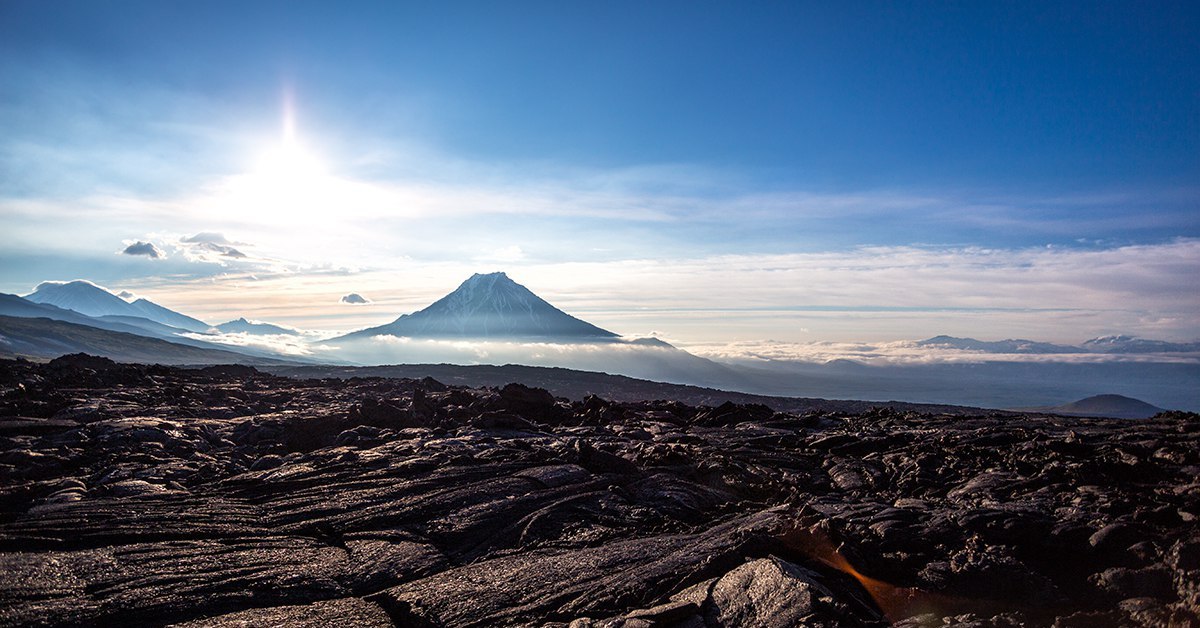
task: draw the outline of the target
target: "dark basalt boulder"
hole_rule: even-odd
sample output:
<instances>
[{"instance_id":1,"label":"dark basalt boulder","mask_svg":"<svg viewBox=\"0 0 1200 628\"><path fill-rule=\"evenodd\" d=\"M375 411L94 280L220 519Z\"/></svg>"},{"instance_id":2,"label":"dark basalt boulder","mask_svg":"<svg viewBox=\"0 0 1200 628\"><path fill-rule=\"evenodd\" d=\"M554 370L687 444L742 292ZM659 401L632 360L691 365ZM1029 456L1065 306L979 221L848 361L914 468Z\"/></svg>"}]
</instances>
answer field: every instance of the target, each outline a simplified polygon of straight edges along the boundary
<instances>
[{"instance_id":1,"label":"dark basalt boulder","mask_svg":"<svg viewBox=\"0 0 1200 628\"><path fill-rule=\"evenodd\" d=\"M214 365L201 368L197 370L199 374L218 379L247 379L261 375L260 371L252 366L227 364L229 365Z\"/></svg>"},{"instance_id":2,"label":"dark basalt boulder","mask_svg":"<svg viewBox=\"0 0 1200 628\"><path fill-rule=\"evenodd\" d=\"M95 371L105 371L118 369L119 365L111 359L82 353L74 353L61 356L50 361L47 365L50 369L58 371L65 371L89 369Z\"/></svg>"}]
</instances>

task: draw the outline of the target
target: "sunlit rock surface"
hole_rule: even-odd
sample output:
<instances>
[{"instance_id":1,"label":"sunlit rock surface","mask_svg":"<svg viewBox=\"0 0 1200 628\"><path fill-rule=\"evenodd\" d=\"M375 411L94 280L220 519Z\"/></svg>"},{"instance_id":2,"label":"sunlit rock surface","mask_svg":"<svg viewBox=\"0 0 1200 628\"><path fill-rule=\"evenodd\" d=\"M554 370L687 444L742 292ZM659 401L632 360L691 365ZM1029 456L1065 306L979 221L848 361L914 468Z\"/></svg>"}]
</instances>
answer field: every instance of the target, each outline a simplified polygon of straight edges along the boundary
<instances>
[{"instance_id":1,"label":"sunlit rock surface","mask_svg":"<svg viewBox=\"0 0 1200 628\"><path fill-rule=\"evenodd\" d=\"M500 389L455 389L431 380L294 380L264 375L244 366L191 370L113 364L103 359L69 356L47 365L0 362L0 625L364 626L478 626L511 625L594 627L1059 625L1064 626L1187 626L1200 624L1200 417L1175 413L1144 421L909 414L893 412L778 414L762 406L691 407L673 402L612 403L596 398L572 403L517 384Z\"/></svg>"}]
</instances>

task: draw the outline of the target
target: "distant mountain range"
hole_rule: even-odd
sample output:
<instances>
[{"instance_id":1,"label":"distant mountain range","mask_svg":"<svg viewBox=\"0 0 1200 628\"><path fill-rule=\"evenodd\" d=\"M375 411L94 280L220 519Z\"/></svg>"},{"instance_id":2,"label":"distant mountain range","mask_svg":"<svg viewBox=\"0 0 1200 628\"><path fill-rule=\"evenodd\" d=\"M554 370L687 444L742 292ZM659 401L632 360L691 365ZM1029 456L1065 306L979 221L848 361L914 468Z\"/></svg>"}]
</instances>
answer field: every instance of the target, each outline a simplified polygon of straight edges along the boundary
<instances>
[{"instance_id":1,"label":"distant mountain range","mask_svg":"<svg viewBox=\"0 0 1200 628\"><path fill-rule=\"evenodd\" d=\"M129 302L88 281L77 280L69 282L45 282L37 286L32 294L23 296L26 300L70 310L92 317L115 316L134 317L146 319L165 325L193 332L202 333L208 331L211 326L199 320L174 311L142 298Z\"/></svg>"},{"instance_id":2,"label":"distant mountain range","mask_svg":"<svg viewBox=\"0 0 1200 628\"><path fill-rule=\"evenodd\" d=\"M201 321L144 299L130 302L91 282L79 280L70 282L44 282L26 297L0 293L0 354L46 357L81 351L125 361L145 361L176 364L236 362L266 364L288 361L310 361L303 358L286 357L262 347L231 346L217 342L214 328ZM132 342L128 336L153 339L163 343ZM59 322L87 328L83 330L61 326Z\"/></svg>"},{"instance_id":3,"label":"distant mountain range","mask_svg":"<svg viewBox=\"0 0 1200 628\"><path fill-rule=\"evenodd\" d=\"M242 333L254 335L300 335L296 330L258 321L252 322L244 318L241 318L215 326L215 328L223 333Z\"/></svg>"},{"instance_id":4,"label":"distant mountain range","mask_svg":"<svg viewBox=\"0 0 1200 628\"><path fill-rule=\"evenodd\" d=\"M733 367L699 357L654 338L628 339L563 312L501 272L472 275L455 290L418 312L401 316L391 323L358 331L324 342L356 362L374 364L427 362L476 363L484 356L489 363L518 363L621 374L667 382L717 386L749 386ZM403 341L398 344L378 341L389 338ZM462 343L437 342L445 340L466 341Z\"/></svg>"},{"instance_id":5,"label":"distant mountain range","mask_svg":"<svg viewBox=\"0 0 1200 628\"><path fill-rule=\"evenodd\" d=\"M1142 339L1124 335L1114 335L1101 337L1089 340L1083 343L1083 348L1089 351L1105 353L1116 353L1129 354L1154 353L1200 352L1200 342L1180 343L1174 343L1157 340Z\"/></svg>"},{"instance_id":6,"label":"distant mountain range","mask_svg":"<svg viewBox=\"0 0 1200 628\"><path fill-rule=\"evenodd\" d=\"M0 355L52 358L71 353L87 353L125 362L155 363L173 365L212 364L251 364L256 365L287 364L287 360L270 358L217 348L204 348L131 333L113 331L85 325L43 318L23 318L0 316Z\"/></svg>"},{"instance_id":7,"label":"distant mountain range","mask_svg":"<svg viewBox=\"0 0 1200 628\"><path fill-rule=\"evenodd\" d=\"M107 315L98 317L88 316L73 310L63 308L53 305L33 302L16 295L0 294L0 316L23 318L42 318L88 326L106 330L155 337L167 337L183 331L145 318L130 316Z\"/></svg>"},{"instance_id":8,"label":"distant mountain range","mask_svg":"<svg viewBox=\"0 0 1200 628\"><path fill-rule=\"evenodd\" d=\"M465 281L454 291L418 312L401 316L391 323L351 333L333 340L352 339L383 335L411 338L454 338L524 340L559 342L579 342L613 340L619 335L576 318L556 308L501 272L485 274L476 274Z\"/></svg>"},{"instance_id":9,"label":"distant mountain range","mask_svg":"<svg viewBox=\"0 0 1200 628\"><path fill-rule=\"evenodd\" d=\"M1100 393L1118 393L1150 400L1162 407L1200 410L1200 362L1184 354L1200 352L1200 343L1175 343L1120 336L1097 338L1076 346L1015 339L995 341L939 336L916 342L919 346L975 352L984 357L966 364L952 361L915 364L773 361L730 363L701 358L655 338L629 339L563 312L500 272L473 275L452 292L423 309L390 322L319 343L288 327L240 318L215 326L141 298L130 302L91 282L44 283L26 298L0 293L0 355L45 358L81 351L125 361L195 364L238 362L259 364L298 363L389 365L434 363L555 367L770 396L855 399L887 403L891 400L1001 408L1035 406L1106 416L1094 406L1051 405ZM1129 354L1133 353L1173 354L1183 359L1076 360L1070 354ZM986 358L998 354L1063 354L1063 359L1012 360ZM308 343L311 356L282 355L303 348Z\"/></svg>"},{"instance_id":10,"label":"distant mountain range","mask_svg":"<svg viewBox=\"0 0 1200 628\"><path fill-rule=\"evenodd\" d=\"M1148 340L1122 335L1098 337L1084 342L1081 346L1063 345L1020 339L1009 339L997 341L983 341L972 338L963 338L942 335L919 341L917 345L925 347L937 347L997 354L1068 354L1091 353L1126 354L1167 353L1200 352L1200 342L1177 343L1155 340Z\"/></svg>"}]
</instances>

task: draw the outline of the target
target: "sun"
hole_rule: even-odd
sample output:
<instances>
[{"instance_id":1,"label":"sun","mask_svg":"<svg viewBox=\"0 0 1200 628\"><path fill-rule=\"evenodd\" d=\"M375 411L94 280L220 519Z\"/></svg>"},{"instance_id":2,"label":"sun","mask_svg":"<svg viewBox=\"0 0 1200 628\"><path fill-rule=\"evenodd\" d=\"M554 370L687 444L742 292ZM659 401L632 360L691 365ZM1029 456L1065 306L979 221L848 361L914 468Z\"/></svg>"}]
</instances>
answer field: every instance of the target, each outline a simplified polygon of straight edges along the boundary
<instances>
[{"instance_id":1,"label":"sun","mask_svg":"<svg viewBox=\"0 0 1200 628\"><path fill-rule=\"evenodd\" d=\"M313 181L314 177L327 176L324 166L317 157L303 146L296 135L294 119L290 112L285 115L282 137L278 143L264 148L259 157L253 175L265 181L288 187L297 186L302 187Z\"/></svg>"},{"instance_id":2,"label":"sun","mask_svg":"<svg viewBox=\"0 0 1200 628\"><path fill-rule=\"evenodd\" d=\"M227 176L215 183L204 204L205 218L224 220L253 227L269 227L271 233L290 232L324 233L360 223L368 217L403 215L406 210L403 204L415 197L410 193L400 193L392 186L352 178L336 168L299 135L289 109L285 114L282 132L271 141L261 142L246 157L247 168L240 173Z\"/></svg>"},{"instance_id":3,"label":"sun","mask_svg":"<svg viewBox=\"0 0 1200 628\"><path fill-rule=\"evenodd\" d=\"M289 115L281 139L261 148L249 172L237 177L233 192L238 201L236 205L249 214L242 218L254 217L264 222L315 218L321 215L330 196L329 192L335 181L322 160L304 145L297 136Z\"/></svg>"}]
</instances>

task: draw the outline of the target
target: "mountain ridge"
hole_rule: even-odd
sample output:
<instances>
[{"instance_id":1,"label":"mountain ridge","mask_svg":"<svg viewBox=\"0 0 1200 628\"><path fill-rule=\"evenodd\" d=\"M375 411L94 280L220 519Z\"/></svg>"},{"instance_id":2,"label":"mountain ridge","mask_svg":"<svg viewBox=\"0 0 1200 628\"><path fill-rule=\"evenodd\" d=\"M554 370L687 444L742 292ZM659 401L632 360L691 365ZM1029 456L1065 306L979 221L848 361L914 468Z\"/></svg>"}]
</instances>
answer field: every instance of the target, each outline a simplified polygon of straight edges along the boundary
<instances>
[{"instance_id":1,"label":"mountain ridge","mask_svg":"<svg viewBox=\"0 0 1200 628\"><path fill-rule=\"evenodd\" d=\"M193 334L185 330L160 323L140 316L116 315L90 316L54 305L34 302L17 295L0 293L0 316L27 319L47 319L92 328L98 331L126 334L165 341L171 344L188 346L201 349L230 352L256 358L270 358L278 356L278 353L257 347L228 345L204 340L205 334ZM53 343L41 342L42 349L48 349ZM36 334L27 339L32 341ZM142 359L150 359L145 354Z\"/></svg>"},{"instance_id":2,"label":"mountain ridge","mask_svg":"<svg viewBox=\"0 0 1200 628\"><path fill-rule=\"evenodd\" d=\"M1143 339L1127 335L1104 336L1090 339L1078 345L1066 345L1022 339L1007 339L996 341L984 341L973 338L941 335L915 342L920 347L942 347L986 353L1035 354L1047 354L1102 353L1111 354L1200 352L1200 342L1190 342L1180 343L1157 340Z\"/></svg>"},{"instance_id":3,"label":"mountain ridge","mask_svg":"<svg viewBox=\"0 0 1200 628\"><path fill-rule=\"evenodd\" d=\"M130 302L102 287L87 280L74 280L69 282L41 282L32 293L21 297L31 302L50 305L69 310L91 317L112 316L124 316L144 318L158 323L194 332L205 333L211 326L202 321L175 311L143 298Z\"/></svg>"},{"instance_id":4,"label":"mountain ridge","mask_svg":"<svg viewBox=\"0 0 1200 628\"><path fill-rule=\"evenodd\" d=\"M122 362L170 364L277 364L296 363L285 359L258 357L231 350L196 346L133 333L109 330L84 324L44 318L0 316L0 355L52 358L71 353L86 353L105 357Z\"/></svg>"},{"instance_id":5,"label":"mountain ridge","mask_svg":"<svg viewBox=\"0 0 1200 628\"><path fill-rule=\"evenodd\" d=\"M254 335L300 335L297 331L261 321L251 321L243 317L214 326L214 328L223 333L244 333Z\"/></svg>"}]
</instances>

